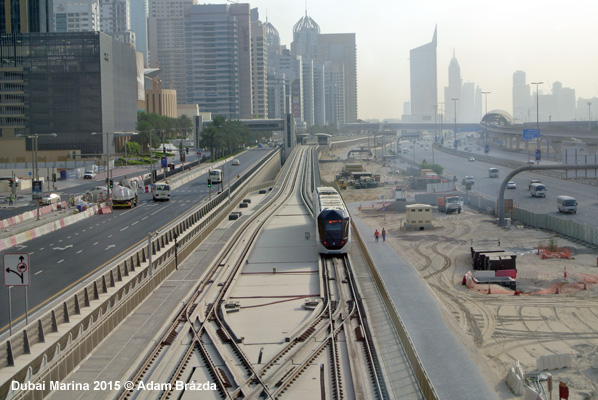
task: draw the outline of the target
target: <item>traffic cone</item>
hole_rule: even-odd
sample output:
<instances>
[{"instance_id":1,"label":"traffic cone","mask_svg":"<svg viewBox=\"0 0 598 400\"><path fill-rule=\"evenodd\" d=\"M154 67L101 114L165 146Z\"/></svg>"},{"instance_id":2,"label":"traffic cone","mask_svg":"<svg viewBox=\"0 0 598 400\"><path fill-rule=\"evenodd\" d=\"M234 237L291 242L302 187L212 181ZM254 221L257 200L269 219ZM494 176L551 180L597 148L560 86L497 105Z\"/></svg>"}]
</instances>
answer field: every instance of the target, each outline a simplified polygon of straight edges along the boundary
<instances>
[{"instance_id":1,"label":"traffic cone","mask_svg":"<svg viewBox=\"0 0 598 400\"><path fill-rule=\"evenodd\" d=\"M467 281L466 276L467 275L464 275L462 281L462 285L466 285L466 279Z\"/></svg>"}]
</instances>

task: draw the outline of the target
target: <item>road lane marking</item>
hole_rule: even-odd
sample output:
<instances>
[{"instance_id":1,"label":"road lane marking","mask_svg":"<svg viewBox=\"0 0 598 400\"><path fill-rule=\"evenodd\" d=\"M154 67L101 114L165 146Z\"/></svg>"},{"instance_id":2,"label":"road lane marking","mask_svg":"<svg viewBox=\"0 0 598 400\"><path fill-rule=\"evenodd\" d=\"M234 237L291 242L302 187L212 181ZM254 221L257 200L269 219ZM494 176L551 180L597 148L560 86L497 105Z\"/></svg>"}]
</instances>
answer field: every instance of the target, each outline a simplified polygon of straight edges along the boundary
<instances>
[{"instance_id":1,"label":"road lane marking","mask_svg":"<svg viewBox=\"0 0 598 400\"><path fill-rule=\"evenodd\" d=\"M96 242L92 244L94 245L94 246L98 244L100 242Z\"/></svg>"},{"instance_id":2,"label":"road lane marking","mask_svg":"<svg viewBox=\"0 0 598 400\"><path fill-rule=\"evenodd\" d=\"M37 275L43 272L43 270L41 270L35 273L33 274L36 275Z\"/></svg>"},{"instance_id":3,"label":"road lane marking","mask_svg":"<svg viewBox=\"0 0 598 400\"><path fill-rule=\"evenodd\" d=\"M108 246L108 248L107 246L105 250L107 250L116 246L113 244L111 245Z\"/></svg>"},{"instance_id":4,"label":"road lane marking","mask_svg":"<svg viewBox=\"0 0 598 400\"><path fill-rule=\"evenodd\" d=\"M121 232L129 228L129 226L127 226L121 229L120 230Z\"/></svg>"},{"instance_id":5,"label":"road lane marking","mask_svg":"<svg viewBox=\"0 0 598 400\"><path fill-rule=\"evenodd\" d=\"M63 259L60 260L56 263L59 264L63 262L65 260Z\"/></svg>"},{"instance_id":6,"label":"road lane marking","mask_svg":"<svg viewBox=\"0 0 598 400\"><path fill-rule=\"evenodd\" d=\"M84 251L82 250L80 250L75 253L78 254Z\"/></svg>"},{"instance_id":7,"label":"road lane marking","mask_svg":"<svg viewBox=\"0 0 598 400\"><path fill-rule=\"evenodd\" d=\"M132 226L135 225L141 221L137 221L133 223Z\"/></svg>"}]
</instances>

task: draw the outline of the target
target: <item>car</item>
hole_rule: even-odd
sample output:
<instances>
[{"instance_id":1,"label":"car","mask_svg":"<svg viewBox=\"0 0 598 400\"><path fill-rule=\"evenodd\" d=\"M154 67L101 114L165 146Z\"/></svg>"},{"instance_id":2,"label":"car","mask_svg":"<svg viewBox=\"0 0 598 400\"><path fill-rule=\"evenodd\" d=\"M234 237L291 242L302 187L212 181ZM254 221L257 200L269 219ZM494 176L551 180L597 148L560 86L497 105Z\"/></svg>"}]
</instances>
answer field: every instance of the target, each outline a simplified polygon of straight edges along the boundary
<instances>
[{"instance_id":1,"label":"car","mask_svg":"<svg viewBox=\"0 0 598 400\"><path fill-rule=\"evenodd\" d=\"M509 181L506 186L507 189L516 189L516 183L512 181Z\"/></svg>"},{"instance_id":2,"label":"car","mask_svg":"<svg viewBox=\"0 0 598 400\"><path fill-rule=\"evenodd\" d=\"M475 178L472 176L465 176L463 180L462 179L462 184L465 185L473 185L475 182Z\"/></svg>"},{"instance_id":3,"label":"car","mask_svg":"<svg viewBox=\"0 0 598 400\"><path fill-rule=\"evenodd\" d=\"M532 179L532 181L531 179L528 186L528 190L531 190L533 184L538 183L542 183L541 180L536 179Z\"/></svg>"},{"instance_id":4,"label":"car","mask_svg":"<svg viewBox=\"0 0 598 400\"><path fill-rule=\"evenodd\" d=\"M58 203L61 201L61 197L58 194L54 193L47 193L43 195L41 200L40 203L49 205L54 203Z\"/></svg>"},{"instance_id":5,"label":"car","mask_svg":"<svg viewBox=\"0 0 598 400\"><path fill-rule=\"evenodd\" d=\"M96 173L92 171L88 170L89 171L85 171L83 178L86 179L94 179L96 175Z\"/></svg>"},{"instance_id":6,"label":"car","mask_svg":"<svg viewBox=\"0 0 598 400\"><path fill-rule=\"evenodd\" d=\"M403 155L404 154L408 154L409 153L409 149L406 148L402 150Z\"/></svg>"},{"instance_id":7,"label":"car","mask_svg":"<svg viewBox=\"0 0 598 400\"><path fill-rule=\"evenodd\" d=\"M87 194L92 195L107 194L107 187L105 186L96 186L95 188L91 189L87 192Z\"/></svg>"},{"instance_id":8,"label":"car","mask_svg":"<svg viewBox=\"0 0 598 400\"><path fill-rule=\"evenodd\" d=\"M233 159L231 163L232 166L238 166L240 165L240 161L237 159Z\"/></svg>"},{"instance_id":9,"label":"car","mask_svg":"<svg viewBox=\"0 0 598 400\"><path fill-rule=\"evenodd\" d=\"M475 158L473 157L469 157L469 162L475 162Z\"/></svg>"}]
</instances>

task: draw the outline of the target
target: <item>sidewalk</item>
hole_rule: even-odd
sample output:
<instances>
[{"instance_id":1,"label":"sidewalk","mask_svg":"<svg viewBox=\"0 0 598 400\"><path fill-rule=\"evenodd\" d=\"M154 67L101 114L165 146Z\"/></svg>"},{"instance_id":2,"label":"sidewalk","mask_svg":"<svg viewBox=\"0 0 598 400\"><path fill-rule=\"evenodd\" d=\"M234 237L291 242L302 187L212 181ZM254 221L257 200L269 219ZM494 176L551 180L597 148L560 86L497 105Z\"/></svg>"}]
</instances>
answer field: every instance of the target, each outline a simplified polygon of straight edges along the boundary
<instances>
[{"instance_id":1,"label":"sidewalk","mask_svg":"<svg viewBox=\"0 0 598 400\"><path fill-rule=\"evenodd\" d=\"M349 210L359 232L362 237L390 296L417 350L419 356L440 398L445 399L475 400L482 399L488 400L498 398L497 394L485 379L475 362L469 357L469 353L462 342L457 338L445 323L437 298L427 285L421 278L413 266L404 261L391 247L383 242L375 242L372 229L356 216L356 210L360 203L349 204Z\"/></svg>"}]
</instances>

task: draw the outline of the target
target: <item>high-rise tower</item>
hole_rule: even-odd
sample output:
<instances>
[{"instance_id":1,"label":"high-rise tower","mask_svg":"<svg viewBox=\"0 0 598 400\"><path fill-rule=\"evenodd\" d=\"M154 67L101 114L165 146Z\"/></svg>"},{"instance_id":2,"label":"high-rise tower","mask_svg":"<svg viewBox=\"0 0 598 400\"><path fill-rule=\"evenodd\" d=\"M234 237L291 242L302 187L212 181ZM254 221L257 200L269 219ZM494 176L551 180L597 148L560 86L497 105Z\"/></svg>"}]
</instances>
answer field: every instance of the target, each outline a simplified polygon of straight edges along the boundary
<instances>
[{"instance_id":1,"label":"high-rise tower","mask_svg":"<svg viewBox=\"0 0 598 400\"><path fill-rule=\"evenodd\" d=\"M437 94L437 57L436 53L437 41L437 31L436 27L431 42L411 50L410 53L410 78L411 100L411 115L413 121L434 121L435 107L438 101Z\"/></svg>"}]
</instances>

